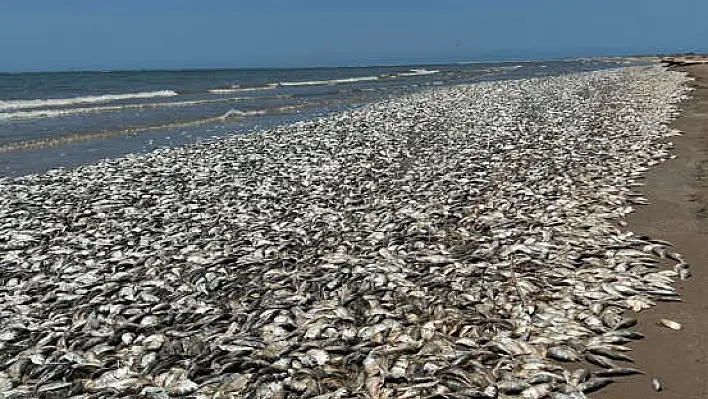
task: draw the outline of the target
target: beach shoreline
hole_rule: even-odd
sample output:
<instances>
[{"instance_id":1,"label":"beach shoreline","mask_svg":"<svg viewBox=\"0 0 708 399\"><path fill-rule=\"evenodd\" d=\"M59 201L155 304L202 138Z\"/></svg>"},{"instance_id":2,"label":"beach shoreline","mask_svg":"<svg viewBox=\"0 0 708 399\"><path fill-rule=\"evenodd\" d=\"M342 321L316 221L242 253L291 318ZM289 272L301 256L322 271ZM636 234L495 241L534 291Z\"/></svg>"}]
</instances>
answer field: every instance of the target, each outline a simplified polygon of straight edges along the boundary
<instances>
[{"instance_id":1,"label":"beach shoreline","mask_svg":"<svg viewBox=\"0 0 708 399\"><path fill-rule=\"evenodd\" d=\"M588 392L602 388L616 369L592 375L572 371L584 356L597 359L627 359L613 343L631 341L639 337L623 310L678 297L673 285L663 282L678 272L655 269L664 244L620 229L613 223L626 217L637 200L634 185L653 166L672 155L666 139L675 133L666 126L678 116L687 77L655 66L649 66L436 89L369 105L349 112L271 130L0 183L0 218L4 219L0 258L0 314L10 322L0 326L0 351L7 367L0 370L0 380L13 398L35 392L70 394L108 392L125 394L139 392L206 397L229 393L240 397L310 397L331 392L336 397L418 397L463 391L485 398L522 391L524 397L544 397L553 392ZM62 373L67 365L77 371L68 380Z\"/></svg>"},{"instance_id":2,"label":"beach shoreline","mask_svg":"<svg viewBox=\"0 0 708 399\"><path fill-rule=\"evenodd\" d=\"M671 139L675 146L671 152L677 156L646 172L642 191L651 204L639 207L627 219L628 229L636 233L667 240L675 244L674 250L682 255L692 267L692 277L686 281L676 281L684 302L659 302L656 307L636 315L639 320L639 330L646 335L645 339L633 345L633 353L637 366L645 371L646 375L624 379L592 396L601 399L624 398L708 398L708 342L705 338L708 331L708 306L705 302L705 291L708 281L705 265L708 254L708 220L705 213L708 208L708 102L708 65L697 64L670 68L688 73L696 80L689 83L695 90L690 93L692 98L681 103L682 113L670 127L680 130L684 135ZM680 322L683 329L676 331L657 325L662 317ZM662 383L662 392L656 392L649 381L657 377Z\"/></svg>"},{"instance_id":3,"label":"beach shoreline","mask_svg":"<svg viewBox=\"0 0 708 399\"><path fill-rule=\"evenodd\" d=\"M78 77L64 73L46 75L0 76L0 177L12 177L42 172L59 167L72 167L131 154L146 154L159 148L174 148L213 138L254 132L300 121L305 121L359 107L363 105L436 87L446 87L485 81L517 79L612 68L629 65L621 60L549 61L509 64L492 63L469 65L443 64L427 69L413 65L361 68L334 68L319 70L298 69L241 71L231 70L209 73L202 71L131 71L120 74L86 73ZM36 88L30 90L31 82L40 82ZM639 60L628 64L644 64Z\"/></svg>"}]
</instances>

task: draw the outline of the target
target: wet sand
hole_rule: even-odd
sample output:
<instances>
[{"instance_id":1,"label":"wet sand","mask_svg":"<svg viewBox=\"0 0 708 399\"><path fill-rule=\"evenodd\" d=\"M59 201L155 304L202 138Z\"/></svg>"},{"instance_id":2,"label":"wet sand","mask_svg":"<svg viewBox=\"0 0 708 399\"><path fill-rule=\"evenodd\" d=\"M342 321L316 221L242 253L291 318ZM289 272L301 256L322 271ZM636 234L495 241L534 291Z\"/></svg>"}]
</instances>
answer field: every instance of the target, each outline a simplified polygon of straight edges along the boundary
<instances>
[{"instance_id":1,"label":"wet sand","mask_svg":"<svg viewBox=\"0 0 708 399\"><path fill-rule=\"evenodd\" d=\"M594 398L708 398L708 150L708 65L690 65L676 68L689 73L697 80L691 83L696 90L691 93L693 98L681 104L682 113L672 126L684 132L683 136L673 138L675 158L655 167L647 174L643 191L652 205L636 206L638 210L628 218L628 228L637 233L667 240L675 244L675 250L683 255L692 268L693 278L677 284L685 302L675 303L658 303L656 307L638 314L639 330L647 335L645 339L633 345L632 355L638 367L648 372L643 376L619 379L617 383L590 396ZM683 329L676 331L658 326L657 320L667 318L681 322ZM658 378L663 386L662 392L655 392L650 383L652 378Z\"/></svg>"}]
</instances>

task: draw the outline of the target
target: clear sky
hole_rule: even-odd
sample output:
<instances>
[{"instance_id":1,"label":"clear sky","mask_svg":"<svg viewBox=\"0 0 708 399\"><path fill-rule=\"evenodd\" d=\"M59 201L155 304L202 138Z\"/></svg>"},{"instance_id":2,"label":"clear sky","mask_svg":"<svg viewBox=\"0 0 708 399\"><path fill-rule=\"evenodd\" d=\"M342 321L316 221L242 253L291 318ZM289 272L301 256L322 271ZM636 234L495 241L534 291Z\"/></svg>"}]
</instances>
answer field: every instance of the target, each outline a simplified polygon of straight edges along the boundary
<instances>
[{"instance_id":1,"label":"clear sky","mask_svg":"<svg viewBox=\"0 0 708 399\"><path fill-rule=\"evenodd\" d=\"M88 69L126 69L216 67L275 67L379 64L422 62L544 58L688 51L708 51L708 0L405 0L0 0L0 71Z\"/></svg>"}]
</instances>

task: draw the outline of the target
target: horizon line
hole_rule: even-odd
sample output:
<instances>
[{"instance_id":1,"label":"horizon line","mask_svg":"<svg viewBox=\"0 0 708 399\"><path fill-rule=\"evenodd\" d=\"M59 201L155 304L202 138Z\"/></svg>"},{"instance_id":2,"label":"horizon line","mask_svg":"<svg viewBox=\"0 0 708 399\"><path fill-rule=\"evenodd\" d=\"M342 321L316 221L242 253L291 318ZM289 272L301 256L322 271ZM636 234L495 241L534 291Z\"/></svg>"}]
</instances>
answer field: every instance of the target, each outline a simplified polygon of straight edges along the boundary
<instances>
[{"instance_id":1,"label":"horizon line","mask_svg":"<svg viewBox=\"0 0 708 399\"><path fill-rule=\"evenodd\" d=\"M637 57L655 57L664 56L668 54L650 54L636 53L638 54L612 55L577 56L527 58L508 58L488 60L452 61L421 61L406 63L386 63L331 65L317 65L284 67L274 66L252 67L203 67L169 68L101 69L68 69L46 70L14 71L4 71L0 70L0 75L40 74L53 73L110 73L133 72L168 72L201 71L242 70L276 70L309 69L348 68L398 67L403 66L461 65L468 64L501 63L528 62L538 62L549 61L553 62L584 59L628 58ZM687 53L676 53L679 54L689 54Z\"/></svg>"}]
</instances>

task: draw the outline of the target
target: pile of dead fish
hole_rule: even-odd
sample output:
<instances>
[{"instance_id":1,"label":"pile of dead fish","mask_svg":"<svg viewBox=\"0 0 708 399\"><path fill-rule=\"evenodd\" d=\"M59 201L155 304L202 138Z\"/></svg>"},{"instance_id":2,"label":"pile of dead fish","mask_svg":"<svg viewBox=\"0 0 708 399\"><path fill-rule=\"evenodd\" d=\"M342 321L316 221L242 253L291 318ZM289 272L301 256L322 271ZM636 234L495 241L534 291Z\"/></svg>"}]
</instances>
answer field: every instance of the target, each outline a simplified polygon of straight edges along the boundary
<instances>
[{"instance_id":1,"label":"pile of dead fish","mask_svg":"<svg viewBox=\"0 0 708 399\"><path fill-rule=\"evenodd\" d=\"M656 301L679 300L673 281L689 276L688 267L666 242L625 232L622 219L644 200L638 193L644 170L670 157L669 122L677 115L679 102L687 96L686 75L651 66L437 89L286 127L13 180L0 182L0 397L291 398L542 398L580 398L621 376L641 372L631 366L628 342L641 338L631 314L653 306Z\"/></svg>"}]
</instances>

